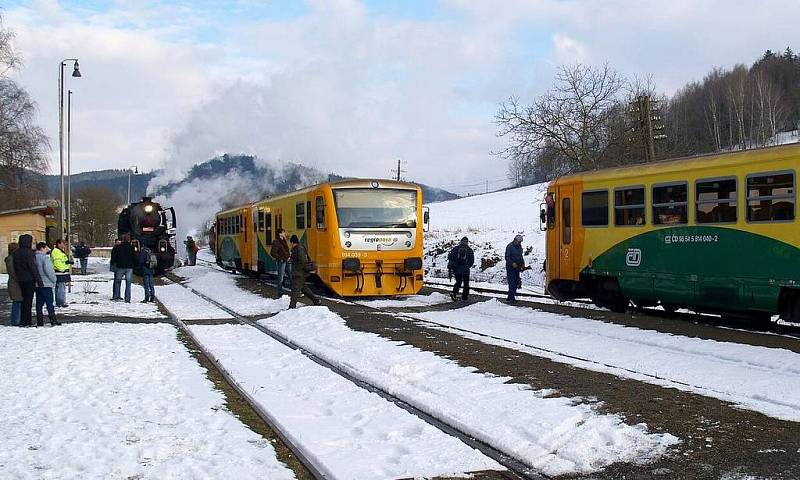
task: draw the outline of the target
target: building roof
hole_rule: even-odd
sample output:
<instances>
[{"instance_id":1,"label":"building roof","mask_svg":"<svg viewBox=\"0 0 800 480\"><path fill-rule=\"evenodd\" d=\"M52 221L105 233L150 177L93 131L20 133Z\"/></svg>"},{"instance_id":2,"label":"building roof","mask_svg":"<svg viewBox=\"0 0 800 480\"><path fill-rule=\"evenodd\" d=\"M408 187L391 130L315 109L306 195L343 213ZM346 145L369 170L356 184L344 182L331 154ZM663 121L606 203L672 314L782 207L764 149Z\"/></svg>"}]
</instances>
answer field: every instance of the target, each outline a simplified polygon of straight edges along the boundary
<instances>
[{"instance_id":1,"label":"building roof","mask_svg":"<svg viewBox=\"0 0 800 480\"><path fill-rule=\"evenodd\" d=\"M38 213L44 215L52 215L54 212L53 208L46 205L37 206L19 209L14 209L10 210L0 211L0 216L4 216L11 215L27 213Z\"/></svg>"}]
</instances>

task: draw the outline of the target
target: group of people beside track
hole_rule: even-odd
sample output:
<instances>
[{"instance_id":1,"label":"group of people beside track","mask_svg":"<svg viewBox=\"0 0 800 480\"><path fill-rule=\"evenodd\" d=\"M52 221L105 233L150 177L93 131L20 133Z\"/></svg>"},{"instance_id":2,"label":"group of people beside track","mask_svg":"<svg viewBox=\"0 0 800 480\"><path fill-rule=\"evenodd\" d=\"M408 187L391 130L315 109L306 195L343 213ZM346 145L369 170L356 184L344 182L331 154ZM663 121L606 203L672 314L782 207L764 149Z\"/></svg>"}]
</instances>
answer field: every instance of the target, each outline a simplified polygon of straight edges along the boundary
<instances>
[{"instance_id":1,"label":"group of people beside track","mask_svg":"<svg viewBox=\"0 0 800 480\"><path fill-rule=\"evenodd\" d=\"M455 277L455 283L451 295L452 301L457 301L461 289L461 300L468 301L470 285L470 274L471 268L474 264L474 251L469 245L469 239L465 236L460 241L448 254L448 261L447 266L450 279ZM525 265L522 246L523 235L517 235L507 246L505 250L505 262L508 290L506 301L511 304L516 304L516 293L521 285L521 273L531 268Z\"/></svg>"},{"instance_id":2,"label":"group of people beside track","mask_svg":"<svg viewBox=\"0 0 800 480\"><path fill-rule=\"evenodd\" d=\"M316 271L316 267L310 258L305 247L301 244L297 235L292 235L287 244L285 229L279 228L277 238L273 241L270 251L270 255L275 260L277 267L277 298L282 297L286 278L290 278L290 309L296 308L297 302L303 294L311 300L314 305L319 305L320 301L306 284L306 277Z\"/></svg>"},{"instance_id":3,"label":"group of people beside track","mask_svg":"<svg viewBox=\"0 0 800 480\"><path fill-rule=\"evenodd\" d=\"M111 252L110 269L114 274L112 290L112 301L131 303L131 287L135 268L140 272L144 294L144 299L142 303L155 302L154 276L158 265L158 260L156 254L148 248L143 246L137 250L132 244L129 234L116 239ZM124 298L122 291L122 281L125 281Z\"/></svg>"},{"instance_id":4,"label":"group of people beside track","mask_svg":"<svg viewBox=\"0 0 800 480\"><path fill-rule=\"evenodd\" d=\"M73 262L67 253L67 248L64 239L58 239L52 249L46 242L39 242L34 245L32 235L24 234L19 237L18 242L13 242L8 245L8 254L5 259L5 264L8 275L8 290L12 303L10 322L12 326L28 327L35 326L44 326L43 311L46 306L49 321L52 326L60 325L55 312L55 307L64 308L68 306L66 296L67 285L71 280L71 266ZM77 251L82 255L89 248L82 242L72 250ZM32 311L35 299L36 324L32 324Z\"/></svg>"}]
</instances>

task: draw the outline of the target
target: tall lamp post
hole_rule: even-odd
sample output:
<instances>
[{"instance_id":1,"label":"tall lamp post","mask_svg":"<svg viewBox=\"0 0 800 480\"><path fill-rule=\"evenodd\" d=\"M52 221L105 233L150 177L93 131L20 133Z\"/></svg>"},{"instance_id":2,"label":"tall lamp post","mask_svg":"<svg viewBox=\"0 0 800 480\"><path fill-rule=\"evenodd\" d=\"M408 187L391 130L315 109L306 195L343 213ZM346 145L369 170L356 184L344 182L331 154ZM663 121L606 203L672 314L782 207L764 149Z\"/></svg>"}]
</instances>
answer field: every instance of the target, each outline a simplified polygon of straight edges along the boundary
<instances>
[{"instance_id":1,"label":"tall lamp post","mask_svg":"<svg viewBox=\"0 0 800 480\"><path fill-rule=\"evenodd\" d=\"M66 205L67 213L66 217L67 221L67 233L66 240L67 254L71 257L71 206L71 100L73 92L68 89L67 102L67 158L66 162L67 166L67 186Z\"/></svg>"},{"instance_id":2,"label":"tall lamp post","mask_svg":"<svg viewBox=\"0 0 800 480\"><path fill-rule=\"evenodd\" d=\"M127 200L127 205L130 205L131 201L131 175L134 174L138 174L138 167L134 165L129 167L128 183Z\"/></svg>"},{"instance_id":3,"label":"tall lamp post","mask_svg":"<svg viewBox=\"0 0 800 480\"><path fill-rule=\"evenodd\" d=\"M81 77L79 66L78 59L74 58L63 59L59 64L59 149L60 171L60 195L61 199L60 206L60 219L61 223L60 230L60 235L63 237L65 233L66 215L65 197L64 160L63 110L64 84L64 68L68 62L74 62L73 68L72 77Z\"/></svg>"}]
</instances>

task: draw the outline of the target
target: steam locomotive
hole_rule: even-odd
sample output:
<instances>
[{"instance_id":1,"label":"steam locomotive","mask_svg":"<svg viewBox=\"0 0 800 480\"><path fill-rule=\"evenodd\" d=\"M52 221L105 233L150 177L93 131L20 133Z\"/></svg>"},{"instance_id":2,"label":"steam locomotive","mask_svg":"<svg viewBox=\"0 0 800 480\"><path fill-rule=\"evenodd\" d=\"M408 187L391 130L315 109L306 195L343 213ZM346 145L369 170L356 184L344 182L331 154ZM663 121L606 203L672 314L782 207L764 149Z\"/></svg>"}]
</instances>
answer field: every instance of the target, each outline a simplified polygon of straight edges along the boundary
<instances>
[{"instance_id":1,"label":"steam locomotive","mask_svg":"<svg viewBox=\"0 0 800 480\"><path fill-rule=\"evenodd\" d=\"M130 204L121 211L118 218L118 234L121 236L126 234L130 235L132 243L137 252L146 247L157 256L158 264L154 274L161 275L174 266L176 252L175 243L176 215L173 207L164 209L159 203L153 201L151 197L143 197L140 202ZM134 270L136 274L140 274L138 266Z\"/></svg>"}]
</instances>

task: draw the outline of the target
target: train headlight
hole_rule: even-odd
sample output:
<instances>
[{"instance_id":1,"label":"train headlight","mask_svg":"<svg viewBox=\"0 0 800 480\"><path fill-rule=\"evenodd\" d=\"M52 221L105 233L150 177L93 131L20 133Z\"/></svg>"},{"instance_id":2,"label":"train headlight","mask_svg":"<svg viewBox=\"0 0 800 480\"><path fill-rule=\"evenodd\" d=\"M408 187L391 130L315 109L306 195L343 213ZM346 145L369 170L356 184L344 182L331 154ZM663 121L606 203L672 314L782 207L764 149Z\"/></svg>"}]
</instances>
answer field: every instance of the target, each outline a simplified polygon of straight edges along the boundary
<instances>
[{"instance_id":1,"label":"train headlight","mask_svg":"<svg viewBox=\"0 0 800 480\"><path fill-rule=\"evenodd\" d=\"M346 242L345 243L345 247L350 248L352 245L353 244L349 241L348 241Z\"/></svg>"},{"instance_id":2,"label":"train headlight","mask_svg":"<svg viewBox=\"0 0 800 480\"><path fill-rule=\"evenodd\" d=\"M411 232L407 232L406 234L407 238L412 238L412 234Z\"/></svg>"},{"instance_id":3,"label":"train headlight","mask_svg":"<svg viewBox=\"0 0 800 480\"><path fill-rule=\"evenodd\" d=\"M154 208L152 204L148 204L144 207L144 211L147 213L151 213L152 212Z\"/></svg>"},{"instance_id":4,"label":"train headlight","mask_svg":"<svg viewBox=\"0 0 800 480\"><path fill-rule=\"evenodd\" d=\"M406 247L411 247L412 243L411 241L406 241L405 243Z\"/></svg>"},{"instance_id":5,"label":"train headlight","mask_svg":"<svg viewBox=\"0 0 800 480\"><path fill-rule=\"evenodd\" d=\"M344 234L345 238L349 238L351 235L349 231L346 231Z\"/></svg>"}]
</instances>

